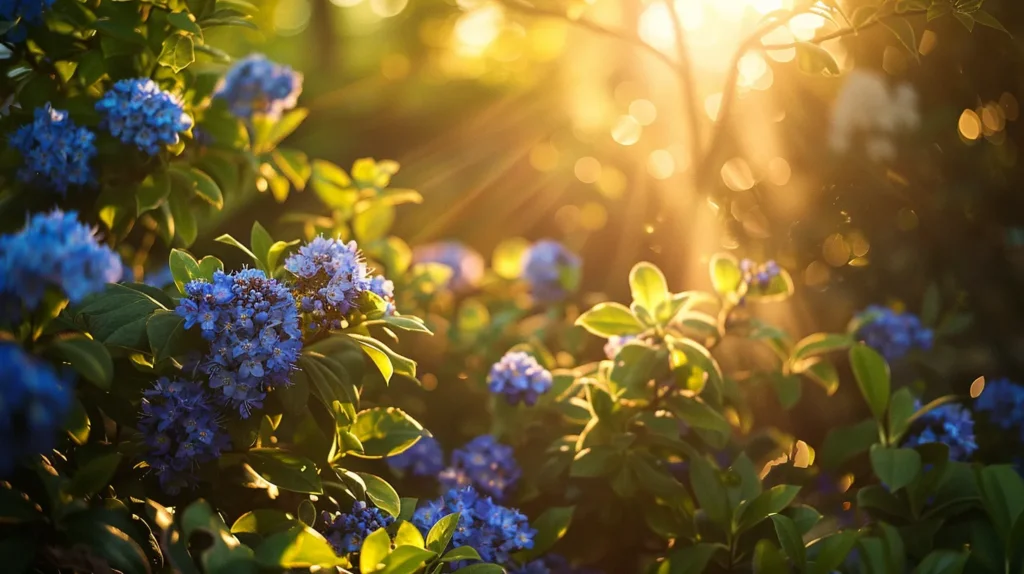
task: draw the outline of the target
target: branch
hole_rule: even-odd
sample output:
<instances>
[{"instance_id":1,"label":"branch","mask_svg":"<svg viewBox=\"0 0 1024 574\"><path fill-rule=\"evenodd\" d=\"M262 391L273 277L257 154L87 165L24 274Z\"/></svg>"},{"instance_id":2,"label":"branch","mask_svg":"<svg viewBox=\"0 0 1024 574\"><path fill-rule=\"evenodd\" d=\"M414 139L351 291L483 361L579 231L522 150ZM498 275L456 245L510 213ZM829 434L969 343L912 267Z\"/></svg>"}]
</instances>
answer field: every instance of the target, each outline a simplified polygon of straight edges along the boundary
<instances>
[{"instance_id":1,"label":"branch","mask_svg":"<svg viewBox=\"0 0 1024 574\"><path fill-rule=\"evenodd\" d=\"M908 10L902 14L893 13L880 17L876 17L859 26L853 26L845 28L820 36L818 36L805 42L795 42L783 44L775 44L763 45L762 49L766 51L784 50L794 48L799 44L805 43L814 44L820 44L830 40L857 33L863 30L871 28L879 24L884 24L885 21L895 17L906 17L926 14L928 10Z\"/></svg>"},{"instance_id":2,"label":"branch","mask_svg":"<svg viewBox=\"0 0 1024 574\"><path fill-rule=\"evenodd\" d=\"M682 65L676 63L668 56L643 40L638 34L624 30L618 30L606 27L585 18L572 18L563 12L536 7L521 0L498 0L499 3L514 11L534 16L560 19L600 35L620 40L636 47L654 57L669 67L678 75L682 76L688 73Z\"/></svg>"},{"instance_id":3,"label":"branch","mask_svg":"<svg viewBox=\"0 0 1024 574\"><path fill-rule=\"evenodd\" d=\"M673 28L679 68L678 74L685 101L685 108L684 113L687 121L691 136L690 146L692 159L691 164L696 167L702 158L701 148L703 145L702 128L697 105L697 97L692 64L683 29L674 0L664 0L669 13Z\"/></svg>"}]
</instances>

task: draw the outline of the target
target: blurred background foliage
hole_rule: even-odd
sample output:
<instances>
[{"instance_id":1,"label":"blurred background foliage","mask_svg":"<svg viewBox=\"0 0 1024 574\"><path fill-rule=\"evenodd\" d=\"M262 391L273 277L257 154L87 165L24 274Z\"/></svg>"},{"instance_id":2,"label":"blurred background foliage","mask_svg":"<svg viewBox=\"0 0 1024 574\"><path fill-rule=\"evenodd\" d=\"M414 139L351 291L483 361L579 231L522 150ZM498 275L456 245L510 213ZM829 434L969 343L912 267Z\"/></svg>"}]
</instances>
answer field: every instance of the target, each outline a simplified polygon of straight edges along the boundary
<instances>
[{"instance_id":1,"label":"blurred background foliage","mask_svg":"<svg viewBox=\"0 0 1024 574\"><path fill-rule=\"evenodd\" d=\"M800 335L816 331L842 331L851 314L873 302L911 310L939 328L940 344L895 378L900 385L926 382L933 391L966 394L977 374L1024 379L1024 304L1019 295L1024 275L1024 228L1019 155L1023 5L1007 0L986 0L983 7L1013 35L948 17L929 21L923 12L907 16L914 33L877 26L821 43L835 60L839 74L806 75L793 48L751 52L739 61L736 98L716 152L695 178L694 141L712 141L733 52L764 15L793 4L790 0L677 0L676 7L693 62L699 128L691 137L683 91L668 61L674 53L672 19L661 0L548 0L527 4L512 0L260 0L259 31L211 30L208 42L237 55L256 49L305 73L304 105L315 119L299 128L288 144L345 167L360 157L393 158L403 166L391 185L421 191L423 205L399 209L392 232L414 246L452 237L489 256L506 237L557 238L581 254L585 262L579 303L627 299L626 274L635 261L650 260L666 271L671 288L706 288L707 257L723 248L756 259L773 258L794 273L798 295L785 303L753 312ZM828 143L838 94L853 69L878 71L892 85L907 83L916 91L920 127L902 139L884 162L863 153L838 154ZM811 419L789 420L770 392L758 404L757 419L802 436L821 436L824 428L859 419L860 401L846 387L828 408L801 408ZM281 207L271 195L254 193L195 248L224 232L244 235L248 220L268 222L286 212L323 212L314 193L295 193ZM846 28L845 23L805 14L764 39L766 44L784 45ZM716 352L726 366L753 369L760 351L725 340ZM443 436L448 414L435 405L424 425ZM438 386L428 358L422 356L427 390ZM848 15L873 2L849 1L840 3ZM661 56L635 46L639 39L653 45ZM825 401L816 388L801 400Z\"/></svg>"}]
</instances>

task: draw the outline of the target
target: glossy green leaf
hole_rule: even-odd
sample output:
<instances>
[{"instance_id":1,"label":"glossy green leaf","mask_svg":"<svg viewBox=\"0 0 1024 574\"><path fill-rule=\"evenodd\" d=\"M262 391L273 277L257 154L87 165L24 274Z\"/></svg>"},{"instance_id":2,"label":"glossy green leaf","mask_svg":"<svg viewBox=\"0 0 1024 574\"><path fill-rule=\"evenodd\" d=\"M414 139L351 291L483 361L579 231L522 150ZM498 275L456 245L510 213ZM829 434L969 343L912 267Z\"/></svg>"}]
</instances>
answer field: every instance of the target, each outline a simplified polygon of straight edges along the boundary
<instances>
[{"instance_id":1,"label":"glossy green leaf","mask_svg":"<svg viewBox=\"0 0 1024 574\"><path fill-rule=\"evenodd\" d=\"M426 544L423 535L417 527L410 522L399 519L398 528L394 535L393 542L395 546L400 546L404 545L413 546L417 548L425 548Z\"/></svg>"},{"instance_id":2,"label":"glossy green leaf","mask_svg":"<svg viewBox=\"0 0 1024 574\"><path fill-rule=\"evenodd\" d=\"M246 456L249 464L263 479L281 489L293 492L315 494L322 494L323 490L316 466L309 459L275 448L256 448L249 451Z\"/></svg>"},{"instance_id":3,"label":"glossy green leaf","mask_svg":"<svg viewBox=\"0 0 1024 574\"><path fill-rule=\"evenodd\" d=\"M913 574L962 574L970 556L969 552L965 551L956 552L952 550L938 549L929 553L913 571Z\"/></svg>"},{"instance_id":4,"label":"glossy green leaf","mask_svg":"<svg viewBox=\"0 0 1024 574\"><path fill-rule=\"evenodd\" d=\"M711 561L715 554L723 550L722 545L705 543L687 544L673 549L668 555L658 570L658 574L701 574Z\"/></svg>"},{"instance_id":5,"label":"glossy green leaf","mask_svg":"<svg viewBox=\"0 0 1024 574\"><path fill-rule=\"evenodd\" d=\"M819 75L834 76L840 73L838 65L829 52L817 45L806 42L798 42L795 47L796 49L796 60L799 70L805 73L813 75Z\"/></svg>"},{"instance_id":6,"label":"glossy green leaf","mask_svg":"<svg viewBox=\"0 0 1024 574\"><path fill-rule=\"evenodd\" d=\"M853 343L852 337L847 334L815 333L802 339L795 344L791 353L790 362L793 367L793 371L799 373L812 363L806 363L806 367L802 364L808 359L828 353L849 348Z\"/></svg>"},{"instance_id":7,"label":"glossy green leaf","mask_svg":"<svg viewBox=\"0 0 1024 574\"><path fill-rule=\"evenodd\" d=\"M379 564L382 563L389 553L391 541L387 532L383 527L368 535L360 548L359 565L361 572L372 572L376 571Z\"/></svg>"},{"instance_id":8,"label":"glossy green leaf","mask_svg":"<svg viewBox=\"0 0 1024 574\"><path fill-rule=\"evenodd\" d=\"M641 333L645 327L630 309L618 303L600 303L578 317L575 324L582 327L592 334L605 338L618 335L635 335Z\"/></svg>"},{"instance_id":9,"label":"glossy green leaf","mask_svg":"<svg viewBox=\"0 0 1024 574\"><path fill-rule=\"evenodd\" d=\"M670 297L666 280L664 275L659 268L648 262L642 262L636 264L631 270L629 276L629 282L634 303L638 304L653 316L660 305Z\"/></svg>"},{"instance_id":10,"label":"glossy green leaf","mask_svg":"<svg viewBox=\"0 0 1024 574\"><path fill-rule=\"evenodd\" d=\"M531 527L536 530L532 549L520 552L516 556L520 562L526 562L542 555L549 551L555 544L565 536L572 522L575 506L566 507L551 507L547 509L531 523Z\"/></svg>"},{"instance_id":11,"label":"glossy green leaf","mask_svg":"<svg viewBox=\"0 0 1024 574\"><path fill-rule=\"evenodd\" d=\"M149 211L158 207L168 196L171 189L169 176L166 170L159 170L148 175L139 185L136 195L139 214Z\"/></svg>"},{"instance_id":12,"label":"glossy green leaf","mask_svg":"<svg viewBox=\"0 0 1024 574\"><path fill-rule=\"evenodd\" d=\"M457 512L445 516L440 519L431 527L426 538L426 547L434 552L441 553L448 545L458 525L461 514Z\"/></svg>"},{"instance_id":13,"label":"glossy green leaf","mask_svg":"<svg viewBox=\"0 0 1024 574\"><path fill-rule=\"evenodd\" d=\"M871 446L879 441L878 426L875 420L868 419L854 425L833 427L827 434L820 450L820 462L825 468L836 469L853 457L868 450Z\"/></svg>"},{"instance_id":14,"label":"glossy green leaf","mask_svg":"<svg viewBox=\"0 0 1024 574\"><path fill-rule=\"evenodd\" d=\"M266 536L288 530L298 525L297 521L285 512L273 509L255 509L240 516L231 526L230 532L236 534L246 533Z\"/></svg>"},{"instance_id":15,"label":"glossy green leaf","mask_svg":"<svg viewBox=\"0 0 1024 574\"><path fill-rule=\"evenodd\" d=\"M387 482L378 476L366 473L357 473L363 480L366 486L366 495L373 504L393 517L397 517L400 511L400 500L398 495L394 488Z\"/></svg>"},{"instance_id":16,"label":"glossy green leaf","mask_svg":"<svg viewBox=\"0 0 1024 574\"><path fill-rule=\"evenodd\" d=\"M94 338L109 346L130 348L143 352L149 352L146 324L150 314L159 309L167 309L159 302L141 290L125 284L111 284L102 292L89 297L78 310L78 318Z\"/></svg>"},{"instance_id":17,"label":"glossy green leaf","mask_svg":"<svg viewBox=\"0 0 1024 574\"><path fill-rule=\"evenodd\" d=\"M843 563L856 544L858 536L856 531L845 530L817 540L808 549L809 556L813 556L807 570L808 574L829 574Z\"/></svg>"},{"instance_id":18,"label":"glossy green leaf","mask_svg":"<svg viewBox=\"0 0 1024 574\"><path fill-rule=\"evenodd\" d=\"M904 448L884 447L879 444L871 446L870 455L871 464L876 476L894 492L910 484L918 475L921 469L921 455L913 449Z\"/></svg>"},{"instance_id":19,"label":"glossy green leaf","mask_svg":"<svg viewBox=\"0 0 1024 574\"><path fill-rule=\"evenodd\" d=\"M762 539L757 542L754 549L753 564L753 568L754 574L771 574L788 572L790 569L785 557L781 551L768 539Z\"/></svg>"},{"instance_id":20,"label":"glossy green leaf","mask_svg":"<svg viewBox=\"0 0 1024 574\"><path fill-rule=\"evenodd\" d=\"M886 413L890 396L891 383L889 366L884 359L877 351L860 342L852 347L849 354L851 366L862 394L876 420L881 422Z\"/></svg>"},{"instance_id":21,"label":"glossy green leaf","mask_svg":"<svg viewBox=\"0 0 1024 574\"><path fill-rule=\"evenodd\" d=\"M146 325L147 335L153 355L155 361L160 361L188 351L189 347L184 326L184 318L172 311L164 310L157 310L149 318Z\"/></svg>"},{"instance_id":22,"label":"glossy green leaf","mask_svg":"<svg viewBox=\"0 0 1024 574\"><path fill-rule=\"evenodd\" d=\"M602 444L579 451L575 456L571 466L570 477L591 478L605 476L618 469L622 462L621 453L613 448Z\"/></svg>"},{"instance_id":23,"label":"glossy green leaf","mask_svg":"<svg viewBox=\"0 0 1024 574\"><path fill-rule=\"evenodd\" d=\"M725 254L715 254L710 261L710 274L714 290L719 294L724 296L738 293L743 285L743 275L736 258L731 255Z\"/></svg>"},{"instance_id":24,"label":"glossy green leaf","mask_svg":"<svg viewBox=\"0 0 1024 574\"><path fill-rule=\"evenodd\" d=\"M114 372L113 361L107 348L101 343L83 335L75 334L61 337L53 341L48 350L49 354L67 363L81 376L101 389L109 389L112 381Z\"/></svg>"},{"instance_id":25,"label":"glossy green leaf","mask_svg":"<svg viewBox=\"0 0 1024 574\"><path fill-rule=\"evenodd\" d=\"M396 455L404 451L414 444L424 432L421 425L401 409L390 407L385 408L379 407L362 411L357 414L355 422L351 428L351 432L356 436L363 446L363 453L356 455L363 458L379 458Z\"/></svg>"},{"instance_id":26,"label":"glossy green leaf","mask_svg":"<svg viewBox=\"0 0 1024 574\"><path fill-rule=\"evenodd\" d=\"M788 517L782 514L772 514L770 517L772 521L782 549L789 558L791 560L801 568L806 560L806 553L802 535L794 521Z\"/></svg>"},{"instance_id":27,"label":"glossy green leaf","mask_svg":"<svg viewBox=\"0 0 1024 574\"><path fill-rule=\"evenodd\" d=\"M157 60L160 65L170 68L175 73L182 71L195 61L194 41L192 37L187 35L174 34L167 37L163 43L162 49Z\"/></svg>"},{"instance_id":28,"label":"glossy green leaf","mask_svg":"<svg viewBox=\"0 0 1024 574\"><path fill-rule=\"evenodd\" d=\"M339 564L339 560L330 544L319 532L303 524L297 524L285 531L270 535L255 551L255 560L262 566L268 568L303 568L307 569L312 566L327 568Z\"/></svg>"},{"instance_id":29,"label":"glossy green leaf","mask_svg":"<svg viewBox=\"0 0 1024 574\"><path fill-rule=\"evenodd\" d=\"M470 560L477 561L482 559L477 551L473 548L469 546L459 546L461 547L454 548L443 555L441 559L442 562L450 562Z\"/></svg>"},{"instance_id":30,"label":"glossy green leaf","mask_svg":"<svg viewBox=\"0 0 1024 574\"><path fill-rule=\"evenodd\" d=\"M729 527L732 510L730 506L727 493L717 470L706 460L702 458L694 458L689 461L690 469L690 479L692 487L700 508L704 510L712 521L724 529Z\"/></svg>"},{"instance_id":31,"label":"glossy green leaf","mask_svg":"<svg viewBox=\"0 0 1024 574\"><path fill-rule=\"evenodd\" d=\"M899 444L900 439L910 426L910 419L914 412L914 398L908 388L902 388L894 393L891 398L888 415L888 430L889 442L892 444Z\"/></svg>"},{"instance_id":32,"label":"glossy green leaf","mask_svg":"<svg viewBox=\"0 0 1024 574\"><path fill-rule=\"evenodd\" d=\"M743 532L758 524L772 514L779 513L793 501L800 490L800 486L790 485L777 485L765 491L744 505L741 505L736 522L735 532Z\"/></svg>"}]
</instances>

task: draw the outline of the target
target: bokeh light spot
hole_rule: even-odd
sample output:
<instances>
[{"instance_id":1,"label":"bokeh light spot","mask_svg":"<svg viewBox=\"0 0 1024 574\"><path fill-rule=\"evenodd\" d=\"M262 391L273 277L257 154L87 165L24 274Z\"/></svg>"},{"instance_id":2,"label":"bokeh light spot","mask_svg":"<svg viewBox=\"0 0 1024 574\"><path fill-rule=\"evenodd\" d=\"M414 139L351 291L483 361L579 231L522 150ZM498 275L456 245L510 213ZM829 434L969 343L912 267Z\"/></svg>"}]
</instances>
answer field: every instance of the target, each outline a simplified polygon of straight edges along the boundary
<instances>
[{"instance_id":1,"label":"bokeh light spot","mask_svg":"<svg viewBox=\"0 0 1024 574\"><path fill-rule=\"evenodd\" d=\"M792 173L790 165L788 161L781 157L777 157L770 160L768 164L768 180L775 185L780 186L786 185L791 178Z\"/></svg>"},{"instance_id":2,"label":"bokeh light spot","mask_svg":"<svg viewBox=\"0 0 1024 574\"><path fill-rule=\"evenodd\" d=\"M601 168L601 173L597 182L598 190L605 196L612 199L616 199L622 196L626 189L627 181L625 174L620 170L612 166L605 166Z\"/></svg>"},{"instance_id":3,"label":"bokeh light spot","mask_svg":"<svg viewBox=\"0 0 1024 574\"><path fill-rule=\"evenodd\" d=\"M661 149L652 151L648 157L647 166L647 170L651 177L661 180L667 179L673 175L675 171L675 161L672 155L668 150Z\"/></svg>"},{"instance_id":4,"label":"bokeh light spot","mask_svg":"<svg viewBox=\"0 0 1024 574\"><path fill-rule=\"evenodd\" d=\"M727 187L734 191L744 191L750 189L755 184L755 180L749 165L743 158L736 157L726 162L721 169L721 176L723 181Z\"/></svg>"},{"instance_id":5,"label":"bokeh light spot","mask_svg":"<svg viewBox=\"0 0 1024 574\"><path fill-rule=\"evenodd\" d=\"M297 34L305 30L309 23L311 16L311 6L309 0L291 0L293 1L278 3L275 8L273 15L273 25L276 32L281 35L285 36L289 36Z\"/></svg>"},{"instance_id":6,"label":"bokeh light spot","mask_svg":"<svg viewBox=\"0 0 1024 574\"><path fill-rule=\"evenodd\" d=\"M370 9L375 14L381 17L392 17L401 13L408 6L408 0L369 0ZM286 6L291 9L294 2L281 2L278 6Z\"/></svg>"},{"instance_id":7,"label":"bokeh light spot","mask_svg":"<svg viewBox=\"0 0 1024 574\"><path fill-rule=\"evenodd\" d=\"M611 131L612 138L621 145L628 146L635 144L640 139L643 129L640 123L633 116L627 115L619 117Z\"/></svg>"},{"instance_id":8,"label":"bokeh light spot","mask_svg":"<svg viewBox=\"0 0 1024 574\"><path fill-rule=\"evenodd\" d=\"M982 375L973 381L970 387L969 391L971 398L977 399L983 392L985 387L985 379Z\"/></svg>"},{"instance_id":9,"label":"bokeh light spot","mask_svg":"<svg viewBox=\"0 0 1024 574\"><path fill-rule=\"evenodd\" d=\"M655 120L657 116L657 110L655 106L651 101L644 99L637 99L632 102L629 107L629 113L640 125L645 126L652 124Z\"/></svg>"},{"instance_id":10,"label":"bokeh light spot","mask_svg":"<svg viewBox=\"0 0 1024 574\"><path fill-rule=\"evenodd\" d=\"M958 129L961 136L966 139L972 141L980 138L982 125L980 119L975 111L970 109L965 109L961 115L958 122Z\"/></svg>"},{"instance_id":11,"label":"bokeh light spot","mask_svg":"<svg viewBox=\"0 0 1024 574\"><path fill-rule=\"evenodd\" d=\"M587 156L577 160L574 167L574 173L579 180L584 183L596 183L601 176L602 168L600 161L593 157Z\"/></svg>"},{"instance_id":12,"label":"bokeh light spot","mask_svg":"<svg viewBox=\"0 0 1024 574\"><path fill-rule=\"evenodd\" d=\"M531 148L530 157L530 162L533 167L539 171L544 172L550 172L557 168L559 162L560 154L553 144L549 142L540 142Z\"/></svg>"}]
</instances>

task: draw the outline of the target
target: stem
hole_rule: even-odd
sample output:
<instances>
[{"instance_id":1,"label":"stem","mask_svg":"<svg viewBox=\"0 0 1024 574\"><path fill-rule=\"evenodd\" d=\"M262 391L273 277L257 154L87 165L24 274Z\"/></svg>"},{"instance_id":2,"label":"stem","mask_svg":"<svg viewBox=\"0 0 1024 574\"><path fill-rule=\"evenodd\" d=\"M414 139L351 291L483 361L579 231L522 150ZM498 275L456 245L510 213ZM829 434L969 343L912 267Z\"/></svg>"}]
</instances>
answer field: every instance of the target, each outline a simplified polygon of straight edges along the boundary
<instances>
[{"instance_id":1,"label":"stem","mask_svg":"<svg viewBox=\"0 0 1024 574\"><path fill-rule=\"evenodd\" d=\"M697 109L697 97L692 64L683 28L674 0L665 0L665 4L668 10L673 28L678 64L677 72L684 97L685 115L691 135L691 146L692 165L697 166L701 159L701 147L703 143L702 126Z\"/></svg>"},{"instance_id":2,"label":"stem","mask_svg":"<svg viewBox=\"0 0 1024 574\"><path fill-rule=\"evenodd\" d=\"M820 36L814 38L805 42L795 42L783 44L775 44L763 45L763 49L767 51L781 50L793 48L802 43L809 44L820 44L830 40L858 33L862 30L868 29L883 23L887 20L897 17L906 17L926 14L928 10L908 10L901 14L892 13L885 16L872 18L860 26L853 26L845 28Z\"/></svg>"}]
</instances>

